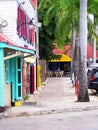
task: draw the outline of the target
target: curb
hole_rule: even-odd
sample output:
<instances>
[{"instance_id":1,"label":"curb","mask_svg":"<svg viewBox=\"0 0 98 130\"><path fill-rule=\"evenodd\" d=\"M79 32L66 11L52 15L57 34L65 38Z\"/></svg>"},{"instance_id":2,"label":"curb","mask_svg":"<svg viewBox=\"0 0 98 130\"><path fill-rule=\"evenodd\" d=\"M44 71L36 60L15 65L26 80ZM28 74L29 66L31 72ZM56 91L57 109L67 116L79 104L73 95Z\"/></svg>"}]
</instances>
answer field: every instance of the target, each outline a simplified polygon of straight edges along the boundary
<instances>
[{"instance_id":1,"label":"curb","mask_svg":"<svg viewBox=\"0 0 98 130\"><path fill-rule=\"evenodd\" d=\"M6 112L0 114L0 119L6 118L19 117L32 116L44 115L49 114L54 114L66 112L78 112L85 111L94 110L98 109L98 106L94 106L88 107L88 106L84 108L69 108L65 109L67 108L63 109L54 109L44 110L33 112L28 113L30 112L13 113L13 112L10 114Z\"/></svg>"},{"instance_id":2,"label":"curb","mask_svg":"<svg viewBox=\"0 0 98 130\"><path fill-rule=\"evenodd\" d=\"M4 113L0 113L0 119L3 119L5 117Z\"/></svg>"}]
</instances>

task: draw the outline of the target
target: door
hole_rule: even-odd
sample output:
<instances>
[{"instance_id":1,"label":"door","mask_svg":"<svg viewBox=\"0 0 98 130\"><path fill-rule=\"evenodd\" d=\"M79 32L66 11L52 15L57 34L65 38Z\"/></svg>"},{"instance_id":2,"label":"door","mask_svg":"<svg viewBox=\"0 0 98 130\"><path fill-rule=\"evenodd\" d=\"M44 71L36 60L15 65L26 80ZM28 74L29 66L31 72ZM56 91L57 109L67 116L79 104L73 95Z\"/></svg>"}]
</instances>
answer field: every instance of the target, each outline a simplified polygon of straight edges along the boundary
<instances>
[{"instance_id":1,"label":"door","mask_svg":"<svg viewBox=\"0 0 98 130\"><path fill-rule=\"evenodd\" d=\"M12 103L18 100L21 100L22 98L22 57L20 56L13 58L7 60L6 62L6 66L7 70L6 68L7 72L7 83L11 83L11 99Z\"/></svg>"},{"instance_id":2,"label":"door","mask_svg":"<svg viewBox=\"0 0 98 130\"><path fill-rule=\"evenodd\" d=\"M34 71L34 65L31 65L30 68L30 93L33 94L35 89L35 79L34 74L35 76Z\"/></svg>"},{"instance_id":3,"label":"door","mask_svg":"<svg viewBox=\"0 0 98 130\"><path fill-rule=\"evenodd\" d=\"M22 58L20 57L16 57L16 87L15 85L16 91L16 100L21 100L22 98Z\"/></svg>"}]
</instances>

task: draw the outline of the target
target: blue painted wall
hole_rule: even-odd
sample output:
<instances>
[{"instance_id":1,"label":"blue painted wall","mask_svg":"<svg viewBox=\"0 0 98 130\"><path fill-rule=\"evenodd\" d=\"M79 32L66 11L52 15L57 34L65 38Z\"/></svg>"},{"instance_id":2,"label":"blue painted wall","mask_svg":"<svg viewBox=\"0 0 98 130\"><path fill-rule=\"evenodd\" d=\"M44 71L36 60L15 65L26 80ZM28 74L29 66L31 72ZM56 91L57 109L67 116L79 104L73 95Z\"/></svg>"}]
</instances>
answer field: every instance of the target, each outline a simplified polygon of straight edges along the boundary
<instances>
[{"instance_id":1,"label":"blue painted wall","mask_svg":"<svg viewBox=\"0 0 98 130\"><path fill-rule=\"evenodd\" d=\"M2 48L0 48L0 106L4 107L5 106L4 101L4 62L3 57L4 59L4 53Z\"/></svg>"}]
</instances>

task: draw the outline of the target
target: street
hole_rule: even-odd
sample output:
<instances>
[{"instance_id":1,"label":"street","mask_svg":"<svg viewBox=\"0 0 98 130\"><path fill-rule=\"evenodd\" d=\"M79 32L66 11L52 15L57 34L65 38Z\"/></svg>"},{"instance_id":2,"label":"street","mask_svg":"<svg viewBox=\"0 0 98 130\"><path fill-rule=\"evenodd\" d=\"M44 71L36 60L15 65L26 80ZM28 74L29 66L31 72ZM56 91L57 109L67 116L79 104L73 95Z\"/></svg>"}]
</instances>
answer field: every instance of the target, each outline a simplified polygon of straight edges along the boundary
<instances>
[{"instance_id":1,"label":"street","mask_svg":"<svg viewBox=\"0 0 98 130\"><path fill-rule=\"evenodd\" d=\"M25 117L6 118L5 118L1 120L0 121L0 130L61 130L59 129L64 130L98 130L98 110L90 110L88 111L72 112L68 112L55 114L41 115L37 116Z\"/></svg>"}]
</instances>

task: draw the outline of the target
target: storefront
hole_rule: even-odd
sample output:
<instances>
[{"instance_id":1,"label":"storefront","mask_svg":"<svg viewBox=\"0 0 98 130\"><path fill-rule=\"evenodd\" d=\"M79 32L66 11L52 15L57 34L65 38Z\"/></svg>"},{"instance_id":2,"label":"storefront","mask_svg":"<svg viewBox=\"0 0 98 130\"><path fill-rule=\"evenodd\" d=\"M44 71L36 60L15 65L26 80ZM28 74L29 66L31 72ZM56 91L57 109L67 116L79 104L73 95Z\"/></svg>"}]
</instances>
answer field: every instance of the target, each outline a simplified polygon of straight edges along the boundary
<instances>
[{"instance_id":1,"label":"storefront","mask_svg":"<svg viewBox=\"0 0 98 130\"><path fill-rule=\"evenodd\" d=\"M17 101L22 101L22 71L22 66L24 53L30 54L31 55L35 55L35 51L33 50L22 48L15 46L7 39L3 37L5 36L0 35L0 71L1 75L0 80L0 106L5 107L3 106L15 105L16 102L17 104Z\"/></svg>"},{"instance_id":2,"label":"storefront","mask_svg":"<svg viewBox=\"0 0 98 130\"><path fill-rule=\"evenodd\" d=\"M56 59L49 61L48 66L49 71L64 71L64 76L66 76L66 74L71 72L71 58L69 56L62 54L60 59L57 59L56 61Z\"/></svg>"}]
</instances>

